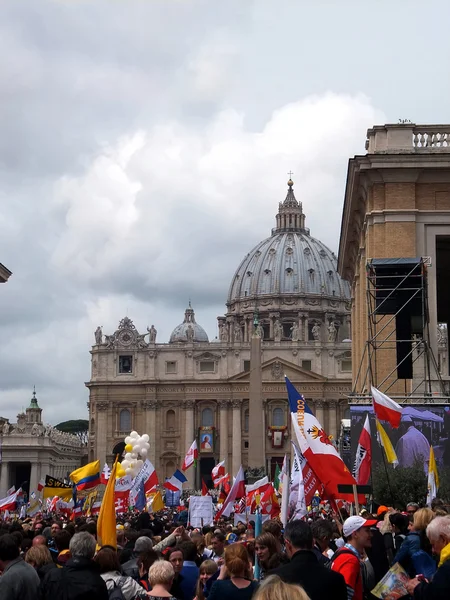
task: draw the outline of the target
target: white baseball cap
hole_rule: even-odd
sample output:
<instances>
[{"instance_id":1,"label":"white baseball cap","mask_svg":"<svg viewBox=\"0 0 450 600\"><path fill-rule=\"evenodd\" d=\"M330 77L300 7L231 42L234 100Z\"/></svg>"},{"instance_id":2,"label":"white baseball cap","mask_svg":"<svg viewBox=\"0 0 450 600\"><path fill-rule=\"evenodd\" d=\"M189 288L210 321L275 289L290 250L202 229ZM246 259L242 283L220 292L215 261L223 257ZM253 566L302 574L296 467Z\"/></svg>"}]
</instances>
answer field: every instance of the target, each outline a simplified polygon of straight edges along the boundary
<instances>
[{"instance_id":1,"label":"white baseball cap","mask_svg":"<svg viewBox=\"0 0 450 600\"><path fill-rule=\"evenodd\" d=\"M373 526L377 524L377 519L365 519L360 516L353 516L346 519L343 525L343 534L346 538L359 529L363 527L368 527Z\"/></svg>"}]
</instances>

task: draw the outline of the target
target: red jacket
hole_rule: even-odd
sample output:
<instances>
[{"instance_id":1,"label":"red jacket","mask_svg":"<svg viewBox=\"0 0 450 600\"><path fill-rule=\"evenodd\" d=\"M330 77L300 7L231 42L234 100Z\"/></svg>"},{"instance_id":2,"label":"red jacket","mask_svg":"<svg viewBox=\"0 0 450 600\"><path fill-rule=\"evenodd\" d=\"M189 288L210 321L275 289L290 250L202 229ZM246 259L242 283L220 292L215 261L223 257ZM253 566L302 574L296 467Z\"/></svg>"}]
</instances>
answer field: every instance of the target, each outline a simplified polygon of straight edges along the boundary
<instances>
[{"instance_id":1,"label":"red jacket","mask_svg":"<svg viewBox=\"0 0 450 600\"><path fill-rule=\"evenodd\" d=\"M338 552L336 557L332 563L332 570L341 574L344 578L347 588L347 594L349 599L356 600L363 600L363 583L361 573L361 566L360 561L356 554L348 549L344 548Z\"/></svg>"}]
</instances>

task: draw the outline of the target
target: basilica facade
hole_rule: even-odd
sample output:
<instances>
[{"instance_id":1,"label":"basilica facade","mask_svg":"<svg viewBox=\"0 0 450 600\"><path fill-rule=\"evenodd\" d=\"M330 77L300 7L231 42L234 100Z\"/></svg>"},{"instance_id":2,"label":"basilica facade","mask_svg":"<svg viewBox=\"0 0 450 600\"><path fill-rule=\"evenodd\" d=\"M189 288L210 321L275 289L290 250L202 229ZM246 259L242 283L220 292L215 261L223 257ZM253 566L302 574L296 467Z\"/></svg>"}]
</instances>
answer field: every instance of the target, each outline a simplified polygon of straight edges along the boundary
<instances>
[{"instance_id":1,"label":"basilica facade","mask_svg":"<svg viewBox=\"0 0 450 600\"><path fill-rule=\"evenodd\" d=\"M162 478L170 476L181 463L190 444L197 438L199 459L196 469L189 468L187 488L199 487L202 478L208 481L214 464L225 459L229 474L235 474L241 465L248 466L249 428L250 349L252 334L261 338L261 364L258 368L262 392L260 407L262 414L265 469L270 475L290 450L291 431L284 379L286 374L302 393L326 430L336 441L347 410L347 395L351 392L350 288L337 272L337 259L334 253L321 242L310 235L301 204L294 195L293 182L289 179L286 199L279 203L275 225L270 235L247 254L232 277L224 315L218 317L219 338L212 340L201 326L191 304L186 309L182 323L175 327L168 341L159 341L155 324L142 331L128 316L121 320L116 331L104 336L100 326L95 333L95 343L91 350L91 379L86 385L89 389L89 460L111 461L124 437L133 429L150 435L149 458Z\"/></svg>"}]
</instances>

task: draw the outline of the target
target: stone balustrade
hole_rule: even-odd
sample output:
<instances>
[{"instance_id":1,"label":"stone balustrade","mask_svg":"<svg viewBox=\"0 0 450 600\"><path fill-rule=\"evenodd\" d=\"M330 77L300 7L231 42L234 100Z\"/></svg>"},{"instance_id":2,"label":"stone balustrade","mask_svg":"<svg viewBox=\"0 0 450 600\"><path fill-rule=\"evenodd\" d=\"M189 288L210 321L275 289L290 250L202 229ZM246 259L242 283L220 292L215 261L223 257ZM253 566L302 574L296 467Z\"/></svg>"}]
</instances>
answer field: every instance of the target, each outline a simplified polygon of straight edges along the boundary
<instances>
[{"instance_id":1,"label":"stone balustrade","mask_svg":"<svg viewBox=\"0 0 450 600\"><path fill-rule=\"evenodd\" d=\"M421 153L446 152L450 153L450 124L444 125L417 125L413 123L401 123L397 124L388 124L381 126L375 126L367 131L367 138L365 147L369 154L384 153L394 154L397 153Z\"/></svg>"}]
</instances>

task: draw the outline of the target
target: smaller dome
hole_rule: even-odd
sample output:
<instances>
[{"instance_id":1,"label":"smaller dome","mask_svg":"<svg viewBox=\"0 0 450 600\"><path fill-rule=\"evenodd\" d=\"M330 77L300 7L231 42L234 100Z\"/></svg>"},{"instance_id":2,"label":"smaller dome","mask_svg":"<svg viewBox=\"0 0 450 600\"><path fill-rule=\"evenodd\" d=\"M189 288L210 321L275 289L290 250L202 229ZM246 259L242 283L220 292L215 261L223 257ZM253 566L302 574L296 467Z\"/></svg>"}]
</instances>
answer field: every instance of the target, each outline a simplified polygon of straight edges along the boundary
<instances>
[{"instance_id":1,"label":"smaller dome","mask_svg":"<svg viewBox=\"0 0 450 600\"><path fill-rule=\"evenodd\" d=\"M185 312L185 316L184 321L173 330L170 339L170 343L179 342L187 343L188 342L210 342L205 331L195 320L195 314L189 301L189 305Z\"/></svg>"}]
</instances>

